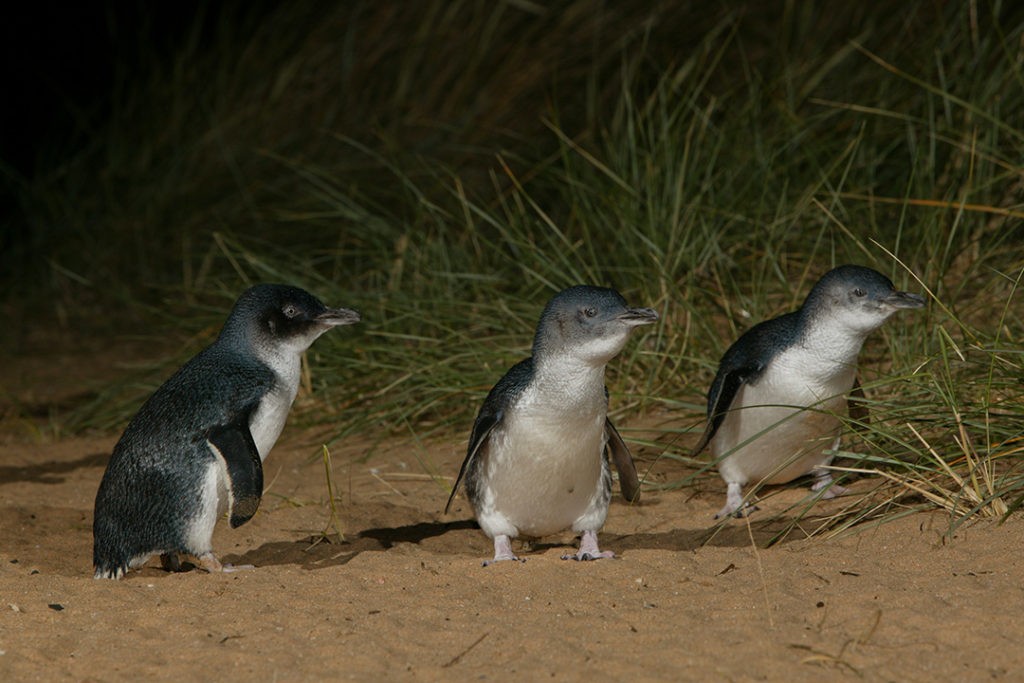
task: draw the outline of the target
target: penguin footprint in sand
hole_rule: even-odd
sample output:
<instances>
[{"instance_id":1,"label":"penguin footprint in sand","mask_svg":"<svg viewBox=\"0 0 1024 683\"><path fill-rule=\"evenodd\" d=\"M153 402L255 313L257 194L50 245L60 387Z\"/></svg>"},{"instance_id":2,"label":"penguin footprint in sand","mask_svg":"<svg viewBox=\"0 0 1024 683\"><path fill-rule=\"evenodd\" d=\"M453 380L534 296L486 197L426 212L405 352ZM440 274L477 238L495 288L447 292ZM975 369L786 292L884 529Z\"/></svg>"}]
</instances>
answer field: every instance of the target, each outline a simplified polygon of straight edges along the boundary
<instances>
[{"instance_id":1,"label":"penguin footprint in sand","mask_svg":"<svg viewBox=\"0 0 1024 683\"><path fill-rule=\"evenodd\" d=\"M487 395L472 429L467 454L446 507L446 513L461 481L465 478L467 494L481 528L494 542L494 562L519 559L512 552L510 540L518 536L541 537L569 528L581 534L579 552L562 559L588 560L614 556L598 548L597 535L605 520L611 496L609 456L617 468L624 497L633 502L639 495L639 482L629 451L607 415L608 396L604 381L605 365L622 350L633 328L657 321L657 312L647 308L629 308L616 290L580 285L560 292L547 304L536 330L532 356L512 367Z\"/></svg>"},{"instance_id":2,"label":"penguin footprint in sand","mask_svg":"<svg viewBox=\"0 0 1024 683\"><path fill-rule=\"evenodd\" d=\"M220 564L210 544L216 520L227 510L232 528L247 522L257 511L263 491L262 463L280 434L299 386L301 354L327 329L360 321L355 310L328 308L305 290L283 285L257 285L241 294L216 341L189 361L152 395L133 418L115 448L97 493L94 518L94 565L96 578L120 579L128 569L142 566L152 555L161 554L165 568L178 569L180 552L196 558L203 569L212 572L233 569Z\"/></svg>"},{"instance_id":3,"label":"penguin footprint in sand","mask_svg":"<svg viewBox=\"0 0 1024 683\"><path fill-rule=\"evenodd\" d=\"M869 268L845 264L827 273L818 281L799 310L756 325L740 337L724 354L708 396L708 425L694 451L695 456L709 444L727 488L727 502L715 518L744 513L742 487L750 483L779 485L811 472L816 475L815 491L826 489L826 498L838 492L825 468L832 459L825 451L837 449L842 422L838 416L847 410L847 394L860 388L856 383L856 361L865 338L899 309L920 308L925 304L921 296L896 290L888 278Z\"/></svg>"}]
</instances>

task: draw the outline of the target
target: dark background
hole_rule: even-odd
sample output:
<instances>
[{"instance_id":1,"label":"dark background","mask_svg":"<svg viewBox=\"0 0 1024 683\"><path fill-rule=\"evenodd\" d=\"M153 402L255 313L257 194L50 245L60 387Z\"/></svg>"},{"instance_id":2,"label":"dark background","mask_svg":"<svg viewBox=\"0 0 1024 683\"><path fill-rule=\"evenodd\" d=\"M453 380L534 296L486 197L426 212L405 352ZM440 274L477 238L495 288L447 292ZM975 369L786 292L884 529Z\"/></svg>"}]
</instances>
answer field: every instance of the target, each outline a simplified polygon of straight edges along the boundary
<instances>
[{"instance_id":1,"label":"dark background","mask_svg":"<svg viewBox=\"0 0 1024 683\"><path fill-rule=\"evenodd\" d=\"M0 23L0 47L3 51L3 82L5 106L0 107L0 158L14 176L28 176L44 172L80 146L108 112L111 92L118 85L130 87L132 68L144 54L167 57L198 19L204 22L204 34L224 12L244 25L246 18L266 11L275 3L257 2L227 6L222 2L185 2L165 3L24 3L11 10Z\"/></svg>"}]
</instances>

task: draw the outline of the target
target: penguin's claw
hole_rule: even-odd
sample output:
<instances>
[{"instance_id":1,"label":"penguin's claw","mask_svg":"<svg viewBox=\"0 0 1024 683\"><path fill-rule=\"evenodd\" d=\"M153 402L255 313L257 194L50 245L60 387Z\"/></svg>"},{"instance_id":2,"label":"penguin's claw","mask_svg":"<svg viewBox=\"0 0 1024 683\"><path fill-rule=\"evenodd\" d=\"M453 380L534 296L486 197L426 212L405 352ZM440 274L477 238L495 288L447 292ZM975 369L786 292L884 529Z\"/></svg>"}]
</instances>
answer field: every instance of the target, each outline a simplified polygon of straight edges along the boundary
<instances>
[{"instance_id":1,"label":"penguin's claw","mask_svg":"<svg viewBox=\"0 0 1024 683\"><path fill-rule=\"evenodd\" d=\"M589 561L601 559L610 559L615 557L614 551L600 551L598 544L596 531L584 531L581 536L580 547L578 552L574 554L566 554L561 557L562 560Z\"/></svg>"},{"instance_id":2,"label":"penguin's claw","mask_svg":"<svg viewBox=\"0 0 1024 683\"><path fill-rule=\"evenodd\" d=\"M561 556L561 560L588 561L592 561L602 559L612 559L616 557L615 553L613 551L585 552L581 551L575 554L566 554Z\"/></svg>"},{"instance_id":3,"label":"penguin's claw","mask_svg":"<svg viewBox=\"0 0 1024 683\"><path fill-rule=\"evenodd\" d=\"M725 505L714 517L715 521L729 517L744 518L759 508L752 502L745 502L742 491L742 485L737 482L727 482L727 500Z\"/></svg>"},{"instance_id":4,"label":"penguin's claw","mask_svg":"<svg viewBox=\"0 0 1024 683\"><path fill-rule=\"evenodd\" d=\"M222 564L212 552L207 552L197 558L199 562L199 567L209 573L230 573L247 570L255 569L255 565L242 565Z\"/></svg>"},{"instance_id":5,"label":"penguin's claw","mask_svg":"<svg viewBox=\"0 0 1024 683\"><path fill-rule=\"evenodd\" d=\"M520 558L514 555L508 556L496 557L490 560L484 560L481 565L484 567L490 566L499 562L508 561L513 561L521 563L526 563L526 558Z\"/></svg>"},{"instance_id":6,"label":"penguin's claw","mask_svg":"<svg viewBox=\"0 0 1024 683\"><path fill-rule=\"evenodd\" d=\"M824 490L821 497L823 499L831 499L835 497L849 493L847 488L834 483L831 475L827 473L817 476L815 481L811 487L811 492L816 492Z\"/></svg>"},{"instance_id":7,"label":"penguin's claw","mask_svg":"<svg viewBox=\"0 0 1024 683\"><path fill-rule=\"evenodd\" d=\"M199 563L199 567L209 573L219 573L223 571L223 566L215 555L211 552L207 552L197 558Z\"/></svg>"},{"instance_id":8,"label":"penguin's claw","mask_svg":"<svg viewBox=\"0 0 1024 683\"><path fill-rule=\"evenodd\" d=\"M849 489L845 487L834 484L822 494L822 499L831 499L849 493Z\"/></svg>"},{"instance_id":9,"label":"penguin's claw","mask_svg":"<svg viewBox=\"0 0 1024 683\"><path fill-rule=\"evenodd\" d=\"M721 520L727 517L732 517L737 519L741 519L746 517L760 509L757 505L749 504L734 508L728 504L713 516L715 520Z\"/></svg>"},{"instance_id":10,"label":"penguin's claw","mask_svg":"<svg viewBox=\"0 0 1024 683\"><path fill-rule=\"evenodd\" d=\"M222 563L211 551L197 556L186 555L187 559L195 558L198 568L210 573L230 573L247 570L255 569L255 565L235 565L228 563ZM160 554L161 565L164 570L170 572L183 572L181 555L176 552Z\"/></svg>"}]
</instances>

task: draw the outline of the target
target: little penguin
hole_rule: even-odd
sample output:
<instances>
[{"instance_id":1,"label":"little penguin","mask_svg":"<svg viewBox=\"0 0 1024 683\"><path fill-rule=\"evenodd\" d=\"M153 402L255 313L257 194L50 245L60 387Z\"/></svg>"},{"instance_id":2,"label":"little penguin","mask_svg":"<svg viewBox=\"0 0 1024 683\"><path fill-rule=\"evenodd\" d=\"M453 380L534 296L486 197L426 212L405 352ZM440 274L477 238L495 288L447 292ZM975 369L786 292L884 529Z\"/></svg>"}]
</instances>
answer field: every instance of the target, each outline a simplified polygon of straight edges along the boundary
<instances>
[{"instance_id":1,"label":"little penguin","mask_svg":"<svg viewBox=\"0 0 1024 683\"><path fill-rule=\"evenodd\" d=\"M581 535L579 551L562 559L591 560L615 556L613 552L599 550L597 535L606 518L613 488L608 458L616 465L623 497L632 502L639 498L640 485L630 452L608 415L608 393L605 384L605 365L623 349L633 328L658 321L658 313L650 308L629 308L621 295L613 289L578 284L560 292L547 303L537 327L531 356L512 367L489 392L473 425L466 455L444 511L448 510L463 478L467 495L482 530L494 543L494 562L520 559L512 552L511 539L522 535L537 539L569 528Z\"/></svg>"},{"instance_id":2,"label":"little penguin","mask_svg":"<svg viewBox=\"0 0 1024 683\"><path fill-rule=\"evenodd\" d=\"M815 284L800 309L753 326L725 352L708 395L706 428L692 454L698 455L709 443L720 473L727 486L727 502L715 518L744 514L742 488L749 483L780 484L812 472L815 476L814 491L825 489L825 498L844 492L832 483L831 475L824 468L832 459L825 451L837 449L842 422L839 416L847 410L847 395L860 389L856 379L857 358L866 337L899 309L921 308L925 302L921 296L896 290L888 278L871 268L845 264L828 272Z\"/></svg>"},{"instance_id":3,"label":"little penguin","mask_svg":"<svg viewBox=\"0 0 1024 683\"><path fill-rule=\"evenodd\" d=\"M234 567L220 564L210 545L215 523L227 511L233 529L248 521L257 511L263 491L263 463L281 432L299 386L301 354L327 329L360 321L358 312L343 308L329 308L305 290L287 285L263 284L251 287L240 296L216 340L177 371L142 405L116 445L96 495L94 518L94 577L119 580L129 568L141 567L152 555L161 554L165 569L180 570L179 552L194 557L207 572L232 571Z\"/></svg>"}]
</instances>

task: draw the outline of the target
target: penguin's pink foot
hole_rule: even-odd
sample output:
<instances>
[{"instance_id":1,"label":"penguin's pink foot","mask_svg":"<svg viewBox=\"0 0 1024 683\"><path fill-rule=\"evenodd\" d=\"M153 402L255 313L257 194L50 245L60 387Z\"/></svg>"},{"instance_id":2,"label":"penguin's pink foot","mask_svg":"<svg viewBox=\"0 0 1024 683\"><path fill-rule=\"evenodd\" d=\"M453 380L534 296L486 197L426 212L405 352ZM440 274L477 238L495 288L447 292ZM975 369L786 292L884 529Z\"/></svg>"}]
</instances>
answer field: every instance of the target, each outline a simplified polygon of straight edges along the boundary
<instances>
[{"instance_id":1,"label":"penguin's pink foot","mask_svg":"<svg viewBox=\"0 0 1024 683\"><path fill-rule=\"evenodd\" d=\"M561 559L565 560L588 561L602 559L610 559L615 557L614 551L600 551L598 544L596 531L587 530L582 533L579 551L574 554L564 554Z\"/></svg>"},{"instance_id":2,"label":"penguin's pink foot","mask_svg":"<svg viewBox=\"0 0 1024 683\"><path fill-rule=\"evenodd\" d=\"M525 562L525 559L517 557L512 551L510 537L506 535L497 535L494 539L495 554L493 560L485 560L481 565L485 567L489 566L498 562L507 561L512 561Z\"/></svg>"}]
</instances>

